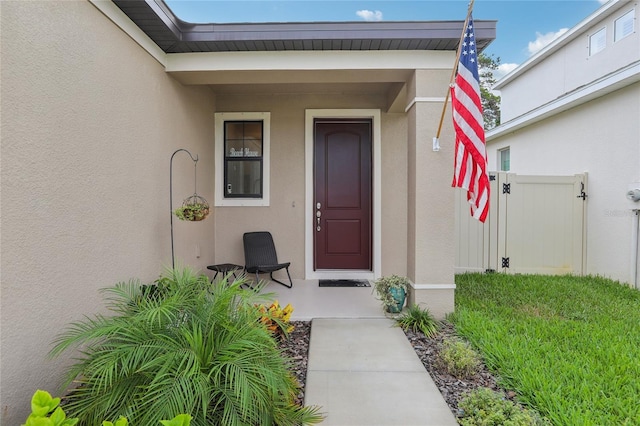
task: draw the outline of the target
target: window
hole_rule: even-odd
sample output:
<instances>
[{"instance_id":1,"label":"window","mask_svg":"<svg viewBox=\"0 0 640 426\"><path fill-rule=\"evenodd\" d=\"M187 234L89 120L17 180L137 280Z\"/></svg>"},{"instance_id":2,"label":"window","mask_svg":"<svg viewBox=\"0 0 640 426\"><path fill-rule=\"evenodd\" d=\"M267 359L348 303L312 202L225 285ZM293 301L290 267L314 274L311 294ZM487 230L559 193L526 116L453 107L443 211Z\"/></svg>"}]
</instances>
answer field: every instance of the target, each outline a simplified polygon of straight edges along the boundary
<instances>
[{"instance_id":1,"label":"window","mask_svg":"<svg viewBox=\"0 0 640 426\"><path fill-rule=\"evenodd\" d=\"M269 206L269 147L270 113L215 113L216 133L216 173L215 206Z\"/></svg>"},{"instance_id":2,"label":"window","mask_svg":"<svg viewBox=\"0 0 640 426\"><path fill-rule=\"evenodd\" d=\"M616 20L614 26L614 42L618 41L634 32L634 18L635 10L631 10Z\"/></svg>"},{"instance_id":3,"label":"window","mask_svg":"<svg viewBox=\"0 0 640 426\"><path fill-rule=\"evenodd\" d=\"M510 149L508 146L507 148L499 150L498 152L499 158L499 167L500 171L509 171L510 169Z\"/></svg>"},{"instance_id":4,"label":"window","mask_svg":"<svg viewBox=\"0 0 640 426\"><path fill-rule=\"evenodd\" d=\"M603 28L598 31L589 37L589 55L591 56L603 50L606 46L606 28Z\"/></svg>"}]
</instances>

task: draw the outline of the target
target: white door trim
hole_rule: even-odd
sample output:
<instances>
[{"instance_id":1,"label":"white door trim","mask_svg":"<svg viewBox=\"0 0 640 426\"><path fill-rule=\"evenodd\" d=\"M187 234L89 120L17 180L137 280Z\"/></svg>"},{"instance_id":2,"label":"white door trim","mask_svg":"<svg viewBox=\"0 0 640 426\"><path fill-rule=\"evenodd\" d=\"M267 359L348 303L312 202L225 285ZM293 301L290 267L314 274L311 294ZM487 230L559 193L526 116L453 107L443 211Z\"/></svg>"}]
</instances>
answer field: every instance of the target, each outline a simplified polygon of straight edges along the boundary
<instances>
[{"instance_id":1,"label":"white door trim","mask_svg":"<svg viewBox=\"0 0 640 426\"><path fill-rule=\"evenodd\" d=\"M381 114L379 109L306 109L305 114L305 279L343 279L347 278L358 279L374 279L381 276L381 120ZM313 257L314 253L313 240L314 213L313 204L314 133L313 124L315 118L365 118L372 119L373 167L373 201L372 205L373 211L373 240L372 245L373 271L347 271L343 270L329 271L313 271Z\"/></svg>"}]
</instances>

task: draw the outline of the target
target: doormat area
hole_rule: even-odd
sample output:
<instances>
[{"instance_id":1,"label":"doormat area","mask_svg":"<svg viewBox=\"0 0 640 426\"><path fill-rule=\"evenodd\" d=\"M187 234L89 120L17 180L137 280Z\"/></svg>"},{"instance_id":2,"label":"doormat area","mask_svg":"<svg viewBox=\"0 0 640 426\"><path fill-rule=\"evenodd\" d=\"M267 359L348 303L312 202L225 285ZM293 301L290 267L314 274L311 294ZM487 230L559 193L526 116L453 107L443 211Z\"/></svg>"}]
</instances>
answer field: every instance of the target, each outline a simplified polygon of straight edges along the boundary
<instances>
[{"instance_id":1,"label":"doormat area","mask_svg":"<svg viewBox=\"0 0 640 426\"><path fill-rule=\"evenodd\" d=\"M370 287L368 280L351 280L347 279L337 280L319 279L319 287Z\"/></svg>"}]
</instances>

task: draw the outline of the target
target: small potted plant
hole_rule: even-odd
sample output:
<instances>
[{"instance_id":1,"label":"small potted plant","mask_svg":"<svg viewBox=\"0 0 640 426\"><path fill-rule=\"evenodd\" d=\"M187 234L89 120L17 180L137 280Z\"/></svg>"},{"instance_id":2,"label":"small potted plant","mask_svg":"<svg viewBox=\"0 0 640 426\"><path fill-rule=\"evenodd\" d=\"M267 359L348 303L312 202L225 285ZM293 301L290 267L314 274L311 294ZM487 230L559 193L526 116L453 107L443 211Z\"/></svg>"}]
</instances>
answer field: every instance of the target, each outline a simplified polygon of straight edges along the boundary
<instances>
[{"instance_id":1,"label":"small potted plant","mask_svg":"<svg viewBox=\"0 0 640 426\"><path fill-rule=\"evenodd\" d=\"M204 198L197 196L192 196L185 200L180 208L176 209L174 213L178 219L188 221L200 221L206 218L209 213L210 209L209 205Z\"/></svg>"},{"instance_id":2,"label":"small potted plant","mask_svg":"<svg viewBox=\"0 0 640 426\"><path fill-rule=\"evenodd\" d=\"M382 277L374 282L374 289L382 303L386 311L392 313L398 313L402 311L410 284L408 278L395 275L386 277Z\"/></svg>"}]
</instances>

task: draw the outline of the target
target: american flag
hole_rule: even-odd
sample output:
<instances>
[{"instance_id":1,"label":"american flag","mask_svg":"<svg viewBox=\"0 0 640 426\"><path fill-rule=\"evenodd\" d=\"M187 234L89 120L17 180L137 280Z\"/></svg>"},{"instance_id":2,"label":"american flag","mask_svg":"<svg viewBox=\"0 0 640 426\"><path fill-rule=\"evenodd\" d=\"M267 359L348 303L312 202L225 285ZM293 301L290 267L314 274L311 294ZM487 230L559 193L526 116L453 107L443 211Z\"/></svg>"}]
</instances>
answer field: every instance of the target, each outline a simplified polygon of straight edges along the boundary
<instances>
[{"instance_id":1,"label":"american flag","mask_svg":"<svg viewBox=\"0 0 640 426\"><path fill-rule=\"evenodd\" d=\"M490 186L488 178L485 141L476 48L472 17L469 16L468 24L465 30L455 82L451 89L453 113L453 121L456 137L454 167L453 187L460 187L467 190L467 198L471 206L471 215L481 222L485 222L489 209L489 194Z\"/></svg>"}]
</instances>

